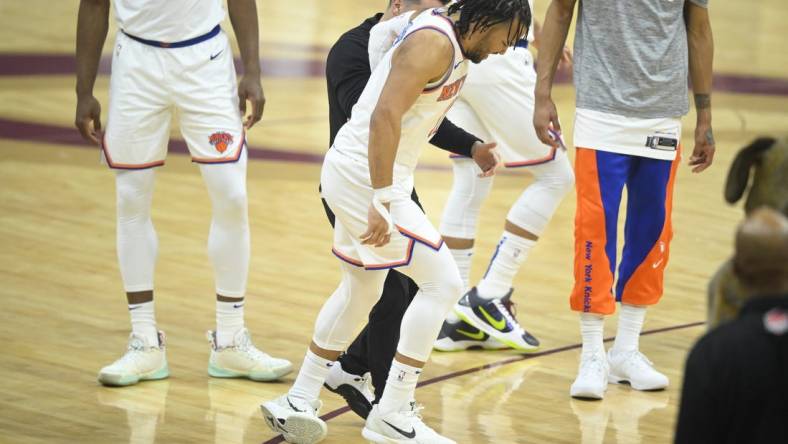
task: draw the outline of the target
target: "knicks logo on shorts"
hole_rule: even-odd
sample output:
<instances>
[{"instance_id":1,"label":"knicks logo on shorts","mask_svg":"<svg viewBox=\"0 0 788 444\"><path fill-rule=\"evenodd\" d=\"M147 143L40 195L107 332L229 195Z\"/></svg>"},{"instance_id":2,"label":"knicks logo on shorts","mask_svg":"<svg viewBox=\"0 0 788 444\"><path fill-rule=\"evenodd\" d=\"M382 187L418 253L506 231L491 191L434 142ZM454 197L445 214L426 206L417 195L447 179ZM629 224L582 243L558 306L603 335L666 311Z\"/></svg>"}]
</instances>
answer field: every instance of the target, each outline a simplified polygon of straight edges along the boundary
<instances>
[{"instance_id":1,"label":"knicks logo on shorts","mask_svg":"<svg viewBox=\"0 0 788 444\"><path fill-rule=\"evenodd\" d=\"M441 93L437 100L438 102L448 100L456 96L460 91L465 81L466 76L463 77L448 85L444 85Z\"/></svg>"},{"instance_id":2,"label":"knicks logo on shorts","mask_svg":"<svg viewBox=\"0 0 788 444\"><path fill-rule=\"evenodd\" d=\"M224 153L227 149L233 142L233 136L228 133L224 132L216 132L209 136L209 143L220 153Z\"/></svg>"}]
</instances>

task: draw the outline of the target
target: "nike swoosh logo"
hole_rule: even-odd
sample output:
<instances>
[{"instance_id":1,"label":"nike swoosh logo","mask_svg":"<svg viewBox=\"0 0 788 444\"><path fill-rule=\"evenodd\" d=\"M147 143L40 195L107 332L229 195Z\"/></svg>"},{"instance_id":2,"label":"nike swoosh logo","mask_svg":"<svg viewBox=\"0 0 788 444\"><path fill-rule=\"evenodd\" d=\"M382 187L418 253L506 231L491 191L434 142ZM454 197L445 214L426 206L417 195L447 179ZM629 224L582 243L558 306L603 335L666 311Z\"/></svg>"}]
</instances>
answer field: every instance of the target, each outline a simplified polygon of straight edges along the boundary
<instances>
[{"instance_id":1,"label":"nike swoosh logo","mask_svg":"<svg viewBox=\"0 0 788 444\"><path fill-rule=\"evenodd\" d=\"M213 60L217 58L224 50L222 50L220 51L214 55L210 55L210 60Z\"/></svg>"},{"instance_id":2,"label":"nike swoosh logo","mask_svg":"<svg viewBox=\"0 0 788 444\"><path fill-rule=\"evenodd\" d=\"M479 331L476 333L471 333L464 330L458 329L456 331L461 334L475 340L483 340L485 335L485 333L481 331Z\"/></svg>"},{"instance_id":3,"label":"nike swoosh logo","mask_svg":"<svg viewBox=\"0 0 788 444\"><path fill-rule=\"evenodd\" d=\"M663 261L663 259L661 259L653 264L652 263L652 268L654 269L658 268Z\"/></svg>"},{"instance_id":4,"label":"nike swoosh logo","mask_svg":"<svg viewBox=\"0 0 788 444\"><path fill-rule=\"evenodd\" d=\"M500 331L504 330L506 326L506 319L497 320L489 314L487 312L483 307L479 307L479 309L487 321L495 328Z\"/></svg>"},{"instance_id":5,"label":"nike swoosh logo","mask_svg":"<svg viewBox=\"0 0 788 444\"><path fill-rule=\"evenodd\" d=\"M290 397L286 398L288 403L291 408L297 412L304 413L305 411L306 410L301 410L296 407L290 402L289 398Z\"/></svg>"},{"instance_id":6,"label":"nike swoosh logo","mask_svg":"<svg viewBox=\"0 0 788 444\"><path fill-rule=\"evenodd\" d=\"M233 307L235 308L239 308L243 307L244 304L234 304Z\"/></svg>"},{"instance_id":7,"label":"nike swoosh logo","mask_svg":"<svg viewBox=\"0 0 788 444\"><path fill-rule=\"evenodd\" d=\"M135 310L139 308L141 308L141 306L139 305L137 306L135 306L131 307L130 305L129 310L132 311L130 310Z\"/></svg>"},{"instance_id":8,"label":"nike swoosh logo","mask_svg":"<svg viewBox=\"0 0 788 444\"><path fill-rule=\"evenodd\" d=\"M407 432L395 426L384 420L381 422L383 422L406 438L412 439L415 438L416 434L415 429L413 429L409 432Z\"/></svg>"}]
</instances>

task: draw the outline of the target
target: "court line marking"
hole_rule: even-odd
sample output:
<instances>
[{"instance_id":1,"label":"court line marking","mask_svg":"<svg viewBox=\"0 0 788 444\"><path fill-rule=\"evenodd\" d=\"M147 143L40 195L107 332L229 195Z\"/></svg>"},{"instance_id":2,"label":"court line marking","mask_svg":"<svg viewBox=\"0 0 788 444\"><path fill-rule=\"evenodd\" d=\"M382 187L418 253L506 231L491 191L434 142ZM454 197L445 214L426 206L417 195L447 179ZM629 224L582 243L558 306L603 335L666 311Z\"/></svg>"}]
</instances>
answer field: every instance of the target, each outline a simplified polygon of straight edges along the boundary
<instances>
[{"instance_id":1,"label":"court line marking","mask_svg":"<svg viewBox=\"0 0 788 444\"><path fill-rule=\"evenodd\" d=\"M92 149L98 153L100 148L85 141L75 128L44 124L35 122L8 119L0 117L0 139L4 139L60 145L65 148ZM258 146L246 145L250 148L247 151L248 158L252 160L315 164L319 165L323 163L325 153L313 153L285 148L278 148L267 146ZM168 146L168 154L189 155L189 151L185 141L179 138L171 137ZM419 165L419 170L450 171L452 167L448 164L442 165L424 163ZM294 118L292 119L280 119L270 123L274 124L282 124L305 123L302 119ZM502 169L495 174L500 175L515 175L515 172ZM306 119L317 119L316 115Z\"/></svg>"},{"instance_id":2,"label":"court line marking","mask_svg":"<svg viewBox=\"0 0 788 444\"><path fill-rule=\"evenodd\" d=\"M459 377L489 369L500 367L514 363L567 351L581 348L582 343L577 343L530 354L525 354L510 358L482 365L437 376L418 383L417 389L450 379ZM661 333L704 325L705 321L698 321L696 322L688 323L648 330L642 332L641 336L656 334ZM349 406L343 406L319 417L325 421L332 419L350 411ZM278 435L262 443L263 444L276 444L284 442L282 435ZM615 337L604 338L604 342L611 342Z\"/></svg>"},{"instance_id":3,"label":"court line marking","mask_svg":"<svg viewBox=\"0 0 788 444\"><path fill-rule=\"evenodd\" d=\"M16 53L5 53L0 53L0 77L44 75L66 75L73 76L76 71L76 61L73 54L28 52ZM788 96L788 78L744 73L714 72L712 80L713 91L719 92L781 96ZM305 78L320 79L325 77L325 58L321 50L320 57L294 58L270 57L264 54L260 61L262 77L292 79L301 79ZM98 75L109 75L111 68L111 55L107 54L99 60ZM569 73L563 70L558 70L554 83L568 85L572 83ZM240 58L235 58L234 62L237 72L242 72L242 64Z\"/></svg>"}]
</instances>

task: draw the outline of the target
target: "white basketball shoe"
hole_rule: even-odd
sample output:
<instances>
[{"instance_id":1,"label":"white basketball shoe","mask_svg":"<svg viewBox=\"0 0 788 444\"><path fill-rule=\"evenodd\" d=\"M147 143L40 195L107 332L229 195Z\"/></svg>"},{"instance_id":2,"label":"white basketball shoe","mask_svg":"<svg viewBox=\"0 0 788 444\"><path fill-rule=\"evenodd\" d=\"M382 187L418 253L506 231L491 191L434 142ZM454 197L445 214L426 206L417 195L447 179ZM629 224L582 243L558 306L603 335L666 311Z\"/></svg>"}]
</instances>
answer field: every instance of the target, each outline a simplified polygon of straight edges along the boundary
<instances>
[{"instance_id":1,"label":"white basketball shoe","mask_svg":"<svg viewBox=\"0 0 788 444\"><path fill-rule=\"evenodd\" d=\"M602 399L607 388L608 382L608 362L603 349L597 352L587 355L581 357L578 374L570 389L570 394L573 398L590 399Z\"/></svg>"},{"instance_id":2,"label":"white basketball shoe","mask_svg":"<svg viewBox=\"0 0 788 444\"><path fill-rule=\"evenodd\" d=\"M165 351L165 332L158 331L158 344L150 344L144 336L133 332L130 334L126 352L122 357L111 364L101 369L98 376L98 381L102 384L108 386L127 386L136 384L140 381L147 380L157 380L167 378L169 374Z\"/></svg>"},{"instance_id":3,"label":"white basketball shoe","mask_svg":"<svg viewBox=\"0 0 788 444\"><path fill-rule=\"evenodd\" d=\"M327 433L327 424L317 416L322 404L319 400L308 401L285 394L274 400L266 402L260 406L267 426L275 432L281 433L286 442L297 444L311 444L316 443L324 439Z\"/></svg>"},{"instance_id":4,"label":"white basketball shoe","mask_svg":"<svg viewBox=\"0 0 788 444\"><path fill-rule=\"evenodd\" d=\"M344 398L351 410L362 418L366 419L372 408L372 403L375 397L369 383L369 373L363 376L360 376L346 372L341 366L341 362L337 361L331 367L325 380L324 385L328 390L339 395Z\"/></svg>"},{"instance_id":5,"label":"white basketball shoe","mask_svg":"<svg viewBox=\"0 0 788 444\"><path fill-rule=\"evenodd\" d=\"M417 406L415 402L411 402L406 410L385 415L381 415L378 405L375 405L367 418L362 434L364 438L373 443L390 444L456 444L456 442L439 434L424 423L420 414L423 407Z\"/></svg>"},{"instance_id":6,"label":"white basketball shoe","mask_svg":"<svg viewBox=\"0 0 788 444\"><path fill-rule=\"evenodd\" d=\"M216 335L214 331L207 331L207 337L211 347L211 352L209 360L208 372L210 376L220 378L245 378L257 381L272 381L278 379L292 371L292 364L288 360L272 357L256 348L252 342L248 329L244 328L235 333L232 345L224 347L218 347L216 340Z\"/></svg>"},{"instance_id":7,"label":"white basketball shoe","mask_svg":"<svg viewBox=\"0 0 788 444\"><path fill-rule=\"evenodd\" d=\"M615 384L628 383L633 388L637 390L661 390L666 388L669 383L667 376L654 369L653 364L644 354L637 350L615 353L612 347L608 354L609 372L608 381Z\"/></svg>"}]
</instances>

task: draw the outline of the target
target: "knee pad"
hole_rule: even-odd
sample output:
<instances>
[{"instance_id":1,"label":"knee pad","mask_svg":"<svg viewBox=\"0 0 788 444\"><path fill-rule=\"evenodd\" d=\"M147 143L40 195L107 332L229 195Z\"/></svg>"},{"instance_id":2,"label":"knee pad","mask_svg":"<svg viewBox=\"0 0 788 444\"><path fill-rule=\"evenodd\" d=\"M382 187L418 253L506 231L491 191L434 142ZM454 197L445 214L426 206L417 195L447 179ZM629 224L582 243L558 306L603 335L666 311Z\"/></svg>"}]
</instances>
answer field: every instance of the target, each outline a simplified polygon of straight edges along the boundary
<instances>
[{"instance_id":1,"label":"knee pad","mask_svg":"<svg viewBox=\"0 0 788 444\"><path fill-rule=\"evenodd\" d=\"M507 220L537 236L541 235L549 222L560 203L574 186L574 173L567 158L563 156L533 171L536 180L525 190L511 208L507 216Z\"/></svg>"},{"instance_id":2,"label":"knee pad","mask_svg":"<svg viewBox=\"0 0 788 444\"><path fill-rule=\"evenodd\" d=\"M537 175L537 180L542 179L548 187L563 195L565 195L574 188L575 180L575 176L574 171L566 155L564 154L554 160L553 164L542 173Z\"/></svg>"},{"instance_id":3,"label":"knee pad","mask_svg":"<svg viewBox=\"0 0 788 444\"><path fill-rule=\"evenodd\" d=\"M466 239L474 239L476 235L477 222L481 206L491 190L493 182L492 177L484 178L478 177L480 170L473 160L465 158L457 158L453 162L454 181L444 209L440 225L440 231L444 236Z\"/></svg>"},{"instance_id":4,"label":"knee pad","mask_svg":"<svg viewBox=\"0 0 788 444\"><path fill-rule=\"evenodd\" d=\"M116 175L116 186L117 212L119 220L134 220L145 217L149 217L153 190L154 178L154 174L153 170L139 170L137 171L119 171Z\"/></svg>"},{"instance_id":5,"label":"knee pad","mask_svg":"<svg viewBox=\"0 0 788 444\"><path fill-rule=\"evenodd\" d=\"M240 221L245 220L248 212L247 194L245 189L229 190L216 197L212 207L216 217L228 220Z\"/></svg>"}]
</instances>

